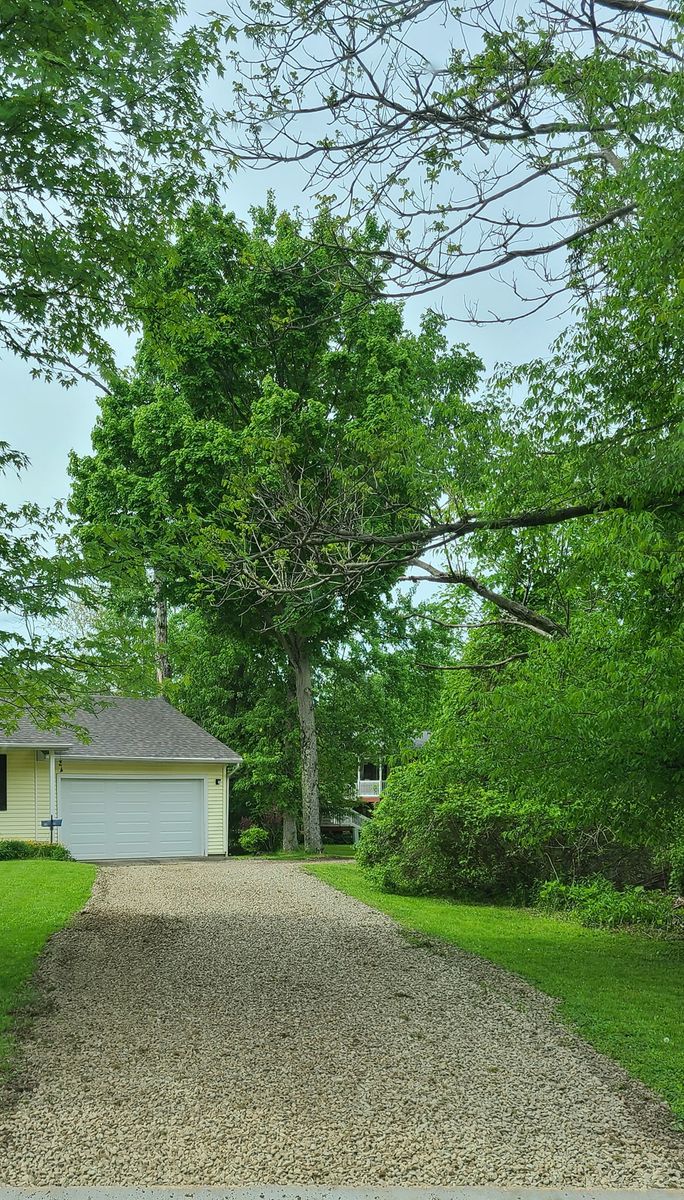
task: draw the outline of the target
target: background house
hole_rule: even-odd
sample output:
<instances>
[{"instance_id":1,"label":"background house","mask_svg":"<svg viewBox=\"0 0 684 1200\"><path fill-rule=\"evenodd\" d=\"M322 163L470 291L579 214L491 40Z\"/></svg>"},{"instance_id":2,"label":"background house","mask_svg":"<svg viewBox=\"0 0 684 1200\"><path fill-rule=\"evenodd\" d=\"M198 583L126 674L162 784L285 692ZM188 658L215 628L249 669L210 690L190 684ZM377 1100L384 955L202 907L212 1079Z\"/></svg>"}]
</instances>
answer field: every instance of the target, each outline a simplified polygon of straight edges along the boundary
<instances>
[{"instance_id":1,"label":"background house","mask_svg":"<svg viewBox=\"0 0 684 1200\"><path fill-rule=\"evenodd\" d=\"M343 840L357 842L365 822L371 819L374 807L379 803L390 771L389 766L379 757L373 761L358 761L356 785L351 787L350 804L349 809L339 814L322 816L321 823L323 834L333 840ZM412 740L411 744L414 750L420 750L430 738L430 733L427 730Z\"/></svg>"},{"instance_id":2,"label":"background house","mask_svg":"<svg viewBox=\"0 0 684 1200\"><path fill-rule=\"evenodd\" d=\"M356 784L350 787L350 808L341 813L332 815L322 815L321 824L324 838L357 843L363 826L371 817L373 806L379 802L388 771L387 767L379 760L358 763Z\"/></svg>"}]
</instances>

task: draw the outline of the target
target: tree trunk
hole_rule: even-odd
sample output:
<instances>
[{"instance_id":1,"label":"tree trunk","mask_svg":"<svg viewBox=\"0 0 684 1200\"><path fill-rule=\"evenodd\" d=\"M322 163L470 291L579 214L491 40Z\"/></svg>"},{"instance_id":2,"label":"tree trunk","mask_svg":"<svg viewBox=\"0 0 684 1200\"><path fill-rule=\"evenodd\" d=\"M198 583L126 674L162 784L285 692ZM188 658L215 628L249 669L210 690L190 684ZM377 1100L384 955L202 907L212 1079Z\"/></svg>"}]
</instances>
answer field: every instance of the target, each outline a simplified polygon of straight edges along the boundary
<instances>
[{"instance_id":1,"label":"tree trunk","mask_svg":"<svg viewBox=\"0 0 684 1200\"><path fill-rule=\"evenodd\" d=\"M310 662L307 641L295 634L290 634L284 639L289 659L295 675L295 688L300 730L303 833L305 849L319 854L322 848L320 816L317 740Z\"/></svg>"},{"instance_id":2,"label":"tree trunk","mask_svg":"<svg viewBox=\"0 0 684 1200\"><path fill-rule=\"evenodd\" d=\"M155 573L153 585L155 597L155 651L157 683L162 686L165 680L170 678L172 673L167 651L168 635L168 621L167 604L162 592L162 583Z\"/></svg>"},{"instance_id":3,"label":"tree trunk","mask_svg":"<svg viewBox=\"0 0 684 1200\"><path fill-rule=\"evenodd\" d=\"M282 848L284 852L297 851L298 845L296 819L294 815L288 812L283 812L282 842Z\"/></svg>"}]
</instances>

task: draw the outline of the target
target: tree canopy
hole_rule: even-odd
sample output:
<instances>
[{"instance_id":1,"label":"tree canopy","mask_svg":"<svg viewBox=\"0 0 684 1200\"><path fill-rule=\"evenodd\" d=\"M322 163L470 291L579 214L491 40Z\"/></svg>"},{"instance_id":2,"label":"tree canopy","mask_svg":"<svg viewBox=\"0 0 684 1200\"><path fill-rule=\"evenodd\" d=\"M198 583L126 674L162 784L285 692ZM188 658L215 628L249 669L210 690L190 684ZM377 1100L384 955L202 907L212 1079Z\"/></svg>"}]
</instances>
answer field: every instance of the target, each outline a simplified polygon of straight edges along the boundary
<instances>
[{"instance_id":1,"label":"tree canopy","mask_svg":"<svg viewBox=\"0 0 684 1200\"><path fill-rule=\"evenodd\" d=\"M255 211L250 229L214 207L195 206L179 227L151 292L141 292L139 304L144 330L134 371L113 383L93 436L95 455L71 462L74 478L73 504L85 542L98 547L100 569L115 546L131 549L164 580L170 599L201 604L216 627L251 640L275 640L292 668L299 715L305 838L314 847L319 840L317 751L312 681L323 647L362 626L399 577L402 565L386 553L381 538L412 528L425 508L438 504L447 475L463 453L464 429L482 418L466 401L480 366L472 354L448 345L439 318L427 315L418 334L404 330L400 307L377 298L381 279L371 253L380 237L372 222L340 249L303 235L297 220L270 207ZM347 552L336 531L358 521L381 537L378 547L364 551L362 569L346 569ZM331 220L322 213L319 223L329 229ZM366 295L359 297L360 281L366 279Z\"/></svg>"},{"instance_id":2,"label":"tree canopy","mask_svg":"<svg viewBox=\"0 0 684 1200\"><path fill-rule=\"evenodd\" d=\"M492 1L455 7L443 0L327 4L324 8L273 2L246 4L236 0L229 6L240 34L231 62L235 75L228 140L232 153L259 167L295 160L309 170L310 195L335 196L340 211L355 216L370 211L387 220L392 238L385 251L396 287L429 293L460 280L466 313L476 310L471 288L479 276L494 272L513 289L482 320L534 310L579 275L591 287L601 264L591 254L594 233L628 228L657 196L663 212L682 178L671 152L681 146L682 3L663 6L626 0L599 0L588 7L577 0L531 2L510 12ZM464 316L453 295L448 311Z\"/></svg>"},{"instance_id":3,"label":"tree canopy","mask_svg":"<svg viewBox=\"0 0 684 1200\"><path fill-rule=\"evenodd\" d=\"M153 256L170 218L207 183L206 151L212 122L201 92L211 70L220 67L219 51L223 30L212 21L178 31L184 8L177 0L14 0L0 4L0 62L4 79L0 117L0 345L29 361L36 369L70 382L75 370L89 374L112 359L104 328L115 322L131 325L129 302L133 283Z\"/></svg>"}]
</instances>

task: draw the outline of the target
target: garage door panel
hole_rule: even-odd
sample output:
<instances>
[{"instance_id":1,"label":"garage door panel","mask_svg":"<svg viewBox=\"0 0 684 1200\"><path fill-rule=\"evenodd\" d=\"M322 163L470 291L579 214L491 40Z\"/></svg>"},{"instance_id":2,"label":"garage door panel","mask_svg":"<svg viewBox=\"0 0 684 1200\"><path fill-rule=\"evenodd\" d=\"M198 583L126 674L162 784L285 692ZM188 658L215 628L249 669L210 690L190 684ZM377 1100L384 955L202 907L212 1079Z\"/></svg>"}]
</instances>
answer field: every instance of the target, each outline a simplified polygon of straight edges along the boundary
<instances>
[{"instance_id":1,"label":"garage door panel","mask_svg":"<svg viewBox=\"0 0 684 1200\"><path fill-rule=\"evenodd\" d=\"M60 814L63 818L62 839L76 858L138 858L200 856L204 854L204 785L201 779L108 778L62 777L60 791Z\"/></svg>"}]
</instances>

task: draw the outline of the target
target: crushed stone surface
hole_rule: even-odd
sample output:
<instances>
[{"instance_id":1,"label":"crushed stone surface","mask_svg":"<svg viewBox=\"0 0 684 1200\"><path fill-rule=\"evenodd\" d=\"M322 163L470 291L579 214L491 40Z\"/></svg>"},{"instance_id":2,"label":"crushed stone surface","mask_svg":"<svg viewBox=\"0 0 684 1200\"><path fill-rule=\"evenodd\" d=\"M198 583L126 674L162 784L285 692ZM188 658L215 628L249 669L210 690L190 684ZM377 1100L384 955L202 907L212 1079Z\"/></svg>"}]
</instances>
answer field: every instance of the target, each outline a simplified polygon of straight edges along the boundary
<instances>
[{"instance_id":1,"label":"crushed stone surface","mask_svg":"<svg viewBox=\"0 0 684 1200\"><path fill-rule=\"evenodd\" d=\"M553 1002L513 976L454 948L413 944L390 919L331 889L293 864L239 860L121 865L102 867L88 909L49 943L36 978L44 1004L27 1031L18 1073L0 1108L0 1182L13 1185L206 1185L314 1183L348 1185L532 1185L590 1187L683 1187L684 1142L665 1106L557 1021Z\"/></svg>"}]
</instances>

